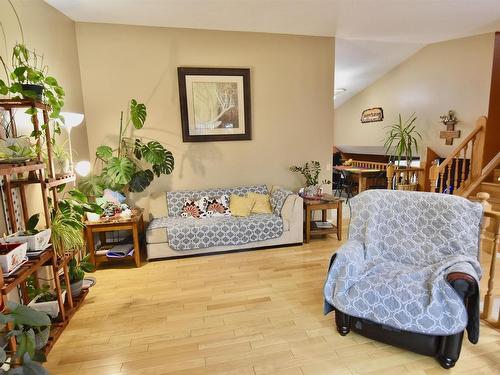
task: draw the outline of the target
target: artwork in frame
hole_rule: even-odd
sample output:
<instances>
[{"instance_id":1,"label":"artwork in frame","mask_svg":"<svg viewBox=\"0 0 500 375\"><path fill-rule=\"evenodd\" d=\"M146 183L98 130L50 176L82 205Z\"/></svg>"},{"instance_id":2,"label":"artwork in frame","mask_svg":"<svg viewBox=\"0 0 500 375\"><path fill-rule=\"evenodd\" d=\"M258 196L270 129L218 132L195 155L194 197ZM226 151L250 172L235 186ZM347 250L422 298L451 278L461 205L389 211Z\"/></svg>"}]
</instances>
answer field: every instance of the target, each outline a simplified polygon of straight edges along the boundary
<instances>
[{"instance_id":1,"label":"artwork in frame","mask_svg":"<svg viewBox=\"0 0 500 375\"><path fill-rule=\"evenodd\" d=\"M377 107L375 108L370 108L363 111L361 117L361 123L366 123L383 121L384 117L383 113L383 109L381 107Z\"/></svg>"},{"instance_id":2,"label":"artwork in frame","mask_svg":"<svg viewBox=\"0 0 500 375\"><path fill-rule=\"evenodd\" d=\"M183 142L231 141L251 139L251 110L250 87L250 69L228 68L204 68L178 67L178 73L179 89Z\"/></svg>"}]
</instances>

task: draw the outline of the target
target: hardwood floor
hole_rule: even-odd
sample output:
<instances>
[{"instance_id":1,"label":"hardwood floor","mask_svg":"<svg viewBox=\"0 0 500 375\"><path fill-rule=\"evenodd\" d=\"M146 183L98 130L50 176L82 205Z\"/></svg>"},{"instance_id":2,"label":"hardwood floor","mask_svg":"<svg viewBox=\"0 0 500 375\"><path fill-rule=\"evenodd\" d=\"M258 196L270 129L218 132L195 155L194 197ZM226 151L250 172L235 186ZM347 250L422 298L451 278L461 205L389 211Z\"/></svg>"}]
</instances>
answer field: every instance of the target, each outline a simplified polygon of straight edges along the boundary
<instances>
[{"instance_id":1,"label":"hardwood floor","mask_svg":"<svg viewBox=\"0 0 500 375\"><path fill-rule=\"evenodd\" d=\"M500 333L482 323L480 343L474 346L465 340L460 360L453 370L443 370L433 358L425 357L373 341L352 333L345 337L338 336L333 321L333 315L322 316L322 288L330 256L340 243L332 236L327 239L314 239L304 246L147 263L137 270L134 266L100 270L95 273L97 284L91 291L84 305L74 318L50 354L46 367L55 375L153 375L157 374L196 375L224 374L250 375L273 374L277 375L432 374L500 374Z\"/></svg>"}]
</instances>

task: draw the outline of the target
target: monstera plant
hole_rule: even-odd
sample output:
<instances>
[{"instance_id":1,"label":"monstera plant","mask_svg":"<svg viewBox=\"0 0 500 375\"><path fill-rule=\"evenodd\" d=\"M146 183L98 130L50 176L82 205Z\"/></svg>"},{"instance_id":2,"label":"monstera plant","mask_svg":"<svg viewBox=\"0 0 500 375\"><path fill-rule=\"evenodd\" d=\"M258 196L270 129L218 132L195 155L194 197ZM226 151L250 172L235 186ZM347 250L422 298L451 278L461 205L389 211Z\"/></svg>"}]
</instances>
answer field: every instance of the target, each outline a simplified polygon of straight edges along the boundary
<instances>
[{"instance_id":1,"label":"monstera plant","mask_svg":"<svg viewBox=\"0 0 500 375\"><path fill-rule=\"evenodd\" d=\"M131 122L136 130L143 129L147 115L147 110L145 105L132 98L127 118L124 122L123 111L121 112L118 145L116 149L106 145L99 146L96 151L96 156L103 164L100 176L92 176L83 181L80 187L83 191L87 187L95 192L104 187L108 187L114 190L123 190L127 188L131 192L143 192L155 178L163 174L168 175L174 170L174 156L162 144L155 140L146 141L141 138L132 138L124 136Z\"/></svg>"}]
</instances>

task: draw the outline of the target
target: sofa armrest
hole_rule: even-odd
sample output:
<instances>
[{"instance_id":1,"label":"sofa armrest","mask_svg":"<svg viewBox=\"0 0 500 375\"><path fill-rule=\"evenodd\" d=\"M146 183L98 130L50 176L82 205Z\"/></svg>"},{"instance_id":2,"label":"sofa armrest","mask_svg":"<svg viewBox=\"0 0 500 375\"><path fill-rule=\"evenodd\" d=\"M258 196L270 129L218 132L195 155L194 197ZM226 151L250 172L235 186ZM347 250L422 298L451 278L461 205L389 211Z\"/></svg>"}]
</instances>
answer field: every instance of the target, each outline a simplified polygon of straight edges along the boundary
<instances>
[{"instance_id":1,"label":"sofa armrest","mask_svg":"<svg viewBox=\"0 0 500 375\"><path fill-rule=\"evenodd\" d=\"M297 214L300 211L302 218L303 214L303 199L299 196L295 194L290 194L286 199L283 205L281 213L282 218L290 222L296 220Z\"/></svg>"},{"instance_id":2,"label":"sofa armrest","mask_svg":"<svg viewBox=\"0 0 500 375\"><path fill-rule=\"evenodd\" d=\"M453 272L447 275L447 281L466 303L467 298L476 292L477 292L477 283L475 279L470 275L465 273L459 272Z\"/></svg>"}]
</instances>

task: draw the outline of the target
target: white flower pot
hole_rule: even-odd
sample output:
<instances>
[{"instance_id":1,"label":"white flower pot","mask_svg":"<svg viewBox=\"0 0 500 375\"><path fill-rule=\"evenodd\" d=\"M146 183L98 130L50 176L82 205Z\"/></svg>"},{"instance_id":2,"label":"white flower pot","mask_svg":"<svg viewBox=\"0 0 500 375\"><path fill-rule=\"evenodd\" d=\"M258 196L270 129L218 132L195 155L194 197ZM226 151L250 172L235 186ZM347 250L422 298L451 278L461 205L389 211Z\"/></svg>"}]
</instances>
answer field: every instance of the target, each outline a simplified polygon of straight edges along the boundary
<instances>
[{"instance_id":1,"label":"white flower pot","mask_svg":"<svg viewBox=\"0 0 500 375\"><path fill-rule=\"evenodd\" d=\"M37 301L41 296L42 295L37 295L28 305L29 307L37 311L43 312L49 315L51 317L56 319L59 314L60 310L59 307L58 300L46 302L37 302ZM66 293L65 289L62 293L63 304L65 302L66 294Z\"/></svg>"},{"instance_id":2,"label":"white flower pot","mask_svg":"<svg viewBox=\"0 0 500 375\"><path fill-rule=\"evenodd\" d=\"M100 219L100 215L95 213L89 212L87 212L86 214L88 222L98 222Z\"/></svg>"},{"instance_id":3,"label":"white flower pot","mask_svg":"<svg viewBox=\"0 0 500 375\"><path fill-rule=\"evenodd\" d=\"M27 242L23 243L14 243L0 244L0 263L3 273L7 273L11 271L25 259L27 250Z\"/></svg>"},{"instance_id":4,"label":"white flower pot","mask_svg":"<svg viewBox=\"0 0 500 375\"><path fill-rule=\"evenodd\" d=\"M28 247L28 251L38 251L42 250L46 248L50 241L51 235L51 229L45 229L36 234L32 235L23 235L23 232L18 232L8 236L6 240L9 243L21 243L26 242Z\"/></svg>"}]
</instances>

